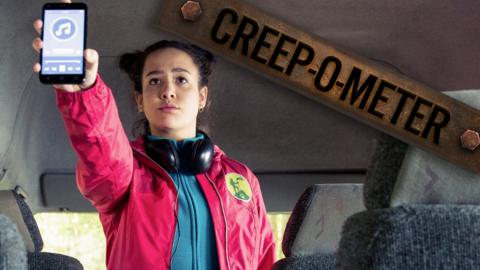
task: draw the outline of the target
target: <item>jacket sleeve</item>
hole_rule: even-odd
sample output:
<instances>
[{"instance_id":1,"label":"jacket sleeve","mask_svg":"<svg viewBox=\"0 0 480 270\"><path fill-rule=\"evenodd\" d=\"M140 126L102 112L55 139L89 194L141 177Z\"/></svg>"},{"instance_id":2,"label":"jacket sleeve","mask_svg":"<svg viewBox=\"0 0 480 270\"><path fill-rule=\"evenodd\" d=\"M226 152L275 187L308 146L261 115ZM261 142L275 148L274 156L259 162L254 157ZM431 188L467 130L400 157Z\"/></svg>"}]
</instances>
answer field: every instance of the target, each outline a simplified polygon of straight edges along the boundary
<instances>
[{"instance_id":1,"label":"jacket sleeve","mask_svg":"<svg viewBox=\"0 0 480 270\"><path fill-rule=\"evenodd\" d=\"M270 223L268 217L260 187L259 182L256 176L249 169L250 178L252 181L252 187L256 203L257 209L256 208L259 218L259 237L260 245L258 257L258 270L270 270L275 262L276 260L275 241Z\"/></svg>"},{"instance_id":2,"label":"jacket sleeve","mask_svg":"<svg viewBox=\"0 0 480 270\"><path fill-rule=\"evenodd\" d=\"M127 137L121 124L114 98L111 91L102 80L98 74L95 84L89 89L71 93L56 89L57 105L63 118L69 138L78 158L76 173L77 185L81 193L96 207L99 212L107 212L113 209L127 192L133 173L133 154Z\"/></svg>"}]
</instances>

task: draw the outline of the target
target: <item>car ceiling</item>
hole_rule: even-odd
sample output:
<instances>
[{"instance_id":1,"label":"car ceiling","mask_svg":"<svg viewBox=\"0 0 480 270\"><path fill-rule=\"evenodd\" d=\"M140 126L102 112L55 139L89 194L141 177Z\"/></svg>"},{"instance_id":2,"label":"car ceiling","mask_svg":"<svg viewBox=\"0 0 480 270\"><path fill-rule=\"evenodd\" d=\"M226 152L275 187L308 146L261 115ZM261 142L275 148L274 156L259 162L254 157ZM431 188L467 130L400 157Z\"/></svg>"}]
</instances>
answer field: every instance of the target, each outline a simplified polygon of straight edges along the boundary
<instances>
[{"instance_id":1,"label":"car ceiling","mask_svg":"<svg viewBox=\"0 0 480 270\"><path fill-rule=\"evenodd\" d=\"M210 86L211 103L210 114L212 139L232 157L249 165L267 183L264 192L275 194L281 199L281 188L273 183L304 183L305 174L311 175L312 181L348 181L334 175L361 174L368 168L379 132L342 114L299 95L287 88L218 57L215 71ZM480 88L480 30L480 1L401 1L347 0L343 1L319 0L266 0L262 1L244 0L249 3L305 31L328 40L342 49L371 59L440 91ZM35 34L31 23L41 15L42 1L28 1L2 0L0 4L0 99L0 175L0 189L11 189L18 185L26 192L33 211L58 210L44 205L40 185L41 175L52 173L73 175L76 161L55 103L54 92L50 86L41 84L31 67L38 57L30 47ZM112 89L118 104L123 125L129 134L136 115L130 93L131 85L124 74L117 69L118 56L122 53L142 48L160 39L179 39L154 27L162 2L158 0L85 1L89 7L88 47L94 48L100 52L100 74ZM272 198L266 206L276 203Z\"/></svg>"}]
</instances>

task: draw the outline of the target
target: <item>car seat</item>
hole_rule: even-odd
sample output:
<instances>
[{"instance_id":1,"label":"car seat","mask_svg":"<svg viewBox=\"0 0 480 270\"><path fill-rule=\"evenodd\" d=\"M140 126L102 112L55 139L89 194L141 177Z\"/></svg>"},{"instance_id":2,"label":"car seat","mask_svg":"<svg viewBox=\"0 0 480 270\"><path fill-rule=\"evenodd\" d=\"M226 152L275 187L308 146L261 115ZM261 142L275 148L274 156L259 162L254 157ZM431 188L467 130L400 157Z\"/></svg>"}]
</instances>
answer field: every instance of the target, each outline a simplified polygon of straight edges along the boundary
<instances>
[{"instance_id":1,"label":"car seat","mask_svg":"<svg viewBox=\"0 0 480 270\"><path fill-rule=\"evenodd\" d=\"M432 154L415 147L407 145L385 134L378 146L372 167L369 171L364 186L364 202L367 210L351 216L344 224L337 257L337 269L399 269L403 270L432 269L465 270L480 269L480 176L450 163ZM480 98L477 91L457 91L448 94L476 108L480 108Z\"/></svg>"},{"instance_id":2,"label":"car seat","mask_svg":"<svg viewBox=\"0 0 480 270\"><path fill-rule=\"evenodd\" d=\"M29 207L23 198L15 192L11 190L0 190L0 213L7 216L16 224L24 242L27 251L28 265L28 269L33 270L82 270L83 267L79 261L72 257L60 254L44 252L40 251L43 249L43 241L38 228L37 224Z\"/></svg>"},{"instance_id":3,"label":"car seat","mask_svg":"<svg viewBox=\"0 0 480 270\"><path fill-rule=\"evenodd\" d=\"M335 254L340 237L341 227L346 218L354 213L364 210L362 202L362 184L318 184L307 188L296 204L288 221L282 243L282 249L286 257L276 263L272 269L277 270L286 270L301 269L308 270L312 269L321 270L335 269Z\"/></svg>"}]
</instances>

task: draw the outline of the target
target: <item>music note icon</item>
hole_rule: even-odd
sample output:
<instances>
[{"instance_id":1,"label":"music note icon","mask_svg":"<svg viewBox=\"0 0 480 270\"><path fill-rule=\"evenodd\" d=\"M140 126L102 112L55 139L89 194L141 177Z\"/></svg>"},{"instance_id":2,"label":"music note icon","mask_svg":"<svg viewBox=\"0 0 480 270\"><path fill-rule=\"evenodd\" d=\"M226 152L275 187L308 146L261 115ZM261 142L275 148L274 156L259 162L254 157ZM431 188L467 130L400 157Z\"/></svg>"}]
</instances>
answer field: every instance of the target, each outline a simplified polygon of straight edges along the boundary
<instances>
[{"instance_id":1,"label":"music note icon","mask_svg":"<svg viewBox=\"0 0 480 270\"><path fill-rule=\"evenodd\" d=\"M52 24L51 32L53 36L57 39L61 41L64 41L69 40L75 36L76 28L75 22L68 18L61 18L57 20Z\"/></svg>"},{"instance_id":2,"label":"music note icon","mask_svg":"<svg viewBox=\"0 0 480 270\"><path fill-rule=\"evenodd\" d=\"M58 38L59 37L63 35L61 34L70 35L71 31L71 24L70 22L66 22L68 23L60 24L58 28L55 32L55 34Z\"/></svg>"}]
</instances>

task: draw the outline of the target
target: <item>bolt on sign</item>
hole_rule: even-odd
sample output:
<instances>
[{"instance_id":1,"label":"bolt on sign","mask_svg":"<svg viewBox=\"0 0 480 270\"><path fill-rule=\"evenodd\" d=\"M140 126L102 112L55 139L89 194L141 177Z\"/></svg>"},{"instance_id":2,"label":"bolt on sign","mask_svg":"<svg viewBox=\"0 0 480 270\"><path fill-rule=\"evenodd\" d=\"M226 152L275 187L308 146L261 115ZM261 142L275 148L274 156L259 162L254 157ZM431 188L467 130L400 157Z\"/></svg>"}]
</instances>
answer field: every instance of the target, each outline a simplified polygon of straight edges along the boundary
<instances>
[{"instance_id":1,"label":"bolt on sign","mask_svg":"<svg viewBox=\"0 0 480 270\"><path fill-rule=\"evenodd\" d=\"M480 151L474 151L480 140L477 132L480 127L480 112L443 94L392 70L380 66L362 57L336 49L326 41L295 28L250 5L235 0L207 0L191 1L165 0L159 18L158 25L161 29L181 36L225 57L234 62L257 72L298 92L406 142L434 153L447 160L480 174Z\"/></svg>"}]
</instances>

